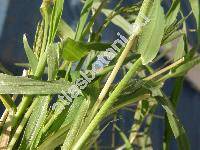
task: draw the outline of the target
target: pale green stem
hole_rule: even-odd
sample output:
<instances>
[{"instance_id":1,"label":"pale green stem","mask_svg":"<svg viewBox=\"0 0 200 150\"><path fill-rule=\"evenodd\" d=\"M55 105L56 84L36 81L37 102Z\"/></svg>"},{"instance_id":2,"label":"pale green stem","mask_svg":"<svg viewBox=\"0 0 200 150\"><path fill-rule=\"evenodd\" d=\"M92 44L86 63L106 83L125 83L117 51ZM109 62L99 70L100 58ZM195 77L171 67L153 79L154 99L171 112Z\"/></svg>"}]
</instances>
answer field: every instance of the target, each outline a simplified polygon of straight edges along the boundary
<instances>
[{"instance_id":1,"label":"pale green stem","mask_svg":"<svg viewBox=\"0 0 200 150\"><path fill-rule=\"evenodd\" d=\"M91 118L92 120L94 116L98 110L100 105L101 105L101 103L106 95L109 89L117 74L125 59L133 45L137 35L139 34L139 29L137 33L138 34L134 34L130 37L128 42L124 50L120 56L118 60L109 77L107 80L107 81L104 87L99 95L99 96L95 104L94 105L93 110L91 111L92 113L89 119L90 122Z\"/></svg>"},{"instance_id":2,"label":"pale green stem","mask_svg":"<svg viewBox=\"0 0 200 150\"><path fill-rule=\"evenodd\" d=\"M142 25L141 27L140 24L143 23L143 18L140 16L146 16L148 12L150 7L153 2L152 0L144 0L137 18L136 19L135 24L136 24L135 28L136 27L133 31L132 35L129 38L129 40L127 44L119 58L114 68L106 82L104 87L99 95L95 104L93 108L92 113L89 119L89 122L91 118L92 119L98 110L100 105L107 93L118 72L122 65L125 59L135 42L136 38L140 33L142 29Z\"/></svg>"},{"instance_id":3,"label":"pale green stem","mask_svg":"<svg viewBox=\"0 0 200 150\"><path fill-rule=\"evenodd\" d=\"M43 12L44 17L45 21L45 29L44 29L45 31L43 39L42 47L39 61L35 72L34 77L36 79L40 79L44 71L46 63L46 51L45 53L46 46L48 43L47 44L48 27L48 23L49 23L48 19L47 6L48 8L47 3L49 3L49 0L44 0L42 4L41 9ZM14 128L17 125L18 121L22 116L25 111L26 111L27 107L31 104L33 96L34 95L27 95L29 96L24 96L17 110L17 112L14 119Z\"/></svg>"},{"instance_id":4,"label":"pale green stem","mask_svg":"<svg viewBox=\"0 0 200 150\"><path fill-rule=\"evenodd\" d=\"M25 111L32 101L33 95L27 95L29 96L24 96L21 103L20 104L18 108L18 110L15 116L13 126L14 124L14 128L17 125L18 121L22 116ZM44 71L46 63L46 52L44 52L42 56L40 58L35 74L35 79L39 79L42 75L42 74Z\"/></svg>"},{"instance_id":5,"label":"pale green stem","mask_svg":"<svg viewBox=\"0 0 200 150\"><path fill-rule=\"evenodd\" d=\"M91 135L96 128L102 120L107 114L115 102L117 98L121 93L123 89L134 75L135 75L138 69L142 64L142 62L140 58L131 66L131 68L130 69L112 93L108 99L103 105L99 111L89 125L83 134L78 141L74 146L73 149L76 150L80 149L86 141Z\"/></svg>"},{"instance_id":6,"label":"pale green stem","mask_svg":"<svg viewBox=\"0 0 200 150\"><path fill-rule=\"evenodd\" d=\"M166 67L151 75L143 79L143 80L147 81L151 80L156 77L166 72L167 71L171 70L172 68L176 67L182 63L184 62L184 57L182 58L170 65Z\"/></svg>"}]
</instances>

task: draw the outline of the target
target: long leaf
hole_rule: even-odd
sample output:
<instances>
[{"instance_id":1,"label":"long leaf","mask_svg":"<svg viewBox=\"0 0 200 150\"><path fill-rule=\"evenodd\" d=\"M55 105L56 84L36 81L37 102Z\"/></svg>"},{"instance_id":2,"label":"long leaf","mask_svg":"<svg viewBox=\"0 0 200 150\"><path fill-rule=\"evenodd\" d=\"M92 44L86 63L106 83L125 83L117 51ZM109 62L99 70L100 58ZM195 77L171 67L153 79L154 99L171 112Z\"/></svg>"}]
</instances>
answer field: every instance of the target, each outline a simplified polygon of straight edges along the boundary
<instances>
[{"instance_id":1,"label":"long leaf","mask_svg":"<svg viewBox=\"0 0 200 150\"><path fill-rule=\"evenodd\" d=\"M183 85L184 78L182 77L178 77L177 79L176 77L175 83L173 87L173 92L172 90L171 98L170 98L174 107L176 108L180 97ZM170 128L169 120L168 119L166 114L165 119L165 129L163 143L163 148L164 150L168 150L170 146L170 141L172 136L173 136L172 132Z\"/></svg>"},{"instance_id":2,"label":"long leaf","mask_svg":"<svg viewBox=\"0 0 200 150\"><path fill-rule=\"evenodd\" d=\"M49 121L45 126L43 130L43 134L47 134L48 135L52 133L57 131L60 128L67 126L72 123L84 99L84 97L79 97L75 99L74 100L69 108L69 106L66 106L65 102L63 102L63 100L56 104L57 106L55 108L54 113Z\"/></svg>"},{"instance_id":3,"label":"long leaf","mask_svg":"<svg viewBox=\"0 0 200 150\"><path fill-rule=\"evenodd\" d=\"M37 106L34 108L32 113L27 124L22 141L21 142L19 150L20 149L35 149L37 146L39 142L39 139L37 139L39 132L41 129L43 125L46 118L47 111L49 102L50 102L50 96L40 96L39 95L38 100L39 98Z\"/></svg>"},{"instance_id":4,"label":"long leaf","mask_svg":"<svg viewBox=\"0 0 200 150\"><path fill-rule=\"evenodd\" d=\"M80 107L83 101L84 101L84 97L80 97L75 99L69 109L67 109L67 106L60 103L57 106L51 120L46 124L44 128L43 133L45 136L49 135L39 147L41 150L45 148L49 149L53 149L63 143L66 138L67 132L70 128L80 109ZM62 108L65 107L65 109ZM53 142L56 141L56 143ZM63 110L60 110L61 109Z\"/></svg>"},{"instance_id":5,"label":"long leaf","mask_svg":"<svg viewBox=\"0 0 200 150\"><path fill-rule=\"evenodd\" d=\"M189 150L190 148L189 142L187 137L185 129L184 129L182 124L180 122L176 114L173 106L169 100L164 96L165 97L157 97L158 102L161 103L167 114L167 115L171 129L175 137L178 144L179 149L184 150Z\"/></svg>"},{"instance_id":6,"label":"long leaf","mask_svg":"<svg viewBox=\"0 0 200 150\"><path fill-rule=\"evenodd\" d=\"M130 23L123 17L119 14L115 16L111 19L111 22L122 29L129 35L131 35L132 31L131 33L131 27L132 27ZM107 17L112 13L114 14L117 12L112 11L114 10L106 9L102 9L102 13Z\"/></svg>"},{"instance_id":7,"label":"long leaf","mask_svg":"<svg viewBox=\"0 0 200 150\"><path fill-rule=\"evenodd\" d=\"M75 38L77 41L82 40L83 36L82 38L82 33L84 29L85 25L86 22L90 11L93 3L93 0L86 0L83 8L81 12L81 15L79 23L77 29Z\"/></svg>"},{"instance_id":8,"label":"long leaf","mask_svg":"<svg viewBox=\"0 0 200 150\"><path fill-rule=\"evenodd\" d=\"M198 29L199 29L200 17L200 11L199 13L200 9L199 11L200 7L200 2L197 0L192 0L188 1L191 3L192 10L195 17Z\"/></svg>"},{"instance_id":9,"label":"long leaf","mask_svg":"<svg viewBox=\"0 0 200 150\"><path fill-rule=\"evenodd\" d=\"M97 17L101 11L101 10L106 2L108 0L105 0L101 1L101 3L97 3L99 2L93 4L92 8L95 9L94 15L93 13L92 16L86 26L82 34L83 37L88 34L90 30L94 24L95 21ZM98 7L95 7L96 6Z\"/></svg>"},{"instance_id":10,"label":"long leaf","mask_svg":"<svg viewBox=\"0 0 200 150\"><path fill-rule=\"evenodd\" d=\"M89 100L84 100L79 110L72 126L70 129L70 130L67 135L62 148L63 150L67 149L71 149L71 147L72 147L75 140L79 133L81 127L83 123L86 116L87 112L89 108L90 102Z\"/></svg>"},{"instance_id":11,"label":"long leaf","mask_svg":"<svg viewBox=\"0 0 200 150\"><path fill-rule=\"evenodd\" d=\"M170 71L169 77L176 77L181 76L187 72L188 71L195 66L200 63L200 57L196 56L198 57L196 57L191 60L187 61L183 64L178 67L171 72Z\"/></svg>"},{"instance_id":12,"label":"long leaf","mask_svg":"<svg viewBox=\"0 0 200 150\"><path fill-rule=\"evenodd\" d=\"M67 90L70 85L69 82L64 81L60 81L48 82L35 80L28 78L23 77L11 76L3 74L0 74L0 94L57 94L61 93L62 89Z\"/></svg>"},{"instance_id":13,"label":"long leaf","mask_svg":"<svg viewBox=\"0 0 200 150\"><path fill-rule=\"evenodd\" d=\"M51 150L55 150L55 148L62 144L64 141L66 137L67 133L67 132L70 128L70 125L68 125L64 127L59 129L59 130L52 135L50 136L46 139L45 140L40 146L39 144L38 150L42 150L46 149Z\"/></svg>"},{"instance_id":14,"label":"long leaf","mask_svg":"<svg viewBox=\"0 0 200 150\"><path fill-rule=\"evenodd\" d=\"M160 87L153 85L149 85L149 87L146 87L152 92L152 96L154 96L158 103L160 103L165 110L167 115L167 117L169 121L170 126L178 145L179 149L188 150L189 150L189 143L185 130L183 126L179 120L176 114L176 112L173 105L163 93Z\"/></svg>"},{"instance_id":15,"label":"long leaf","mask_svg":"<svg viewBox=\"0 0 200 150\"><path fill-rule=\"evenodd\" d=\"M53 42L54 39L57 32L58 26L60 22L61 17L63 9L64 0L55 0L54 6L53 9L51 16L50 26L49 33L48 41L49 43Z\"/></svg>"},{"instance_id":16,"label":"long leaf","mask_svg":"<svg viewBox=\"0 0 200 150\"><path fill-rule=\"evenodd\" d=\"M26 125L29 118L33 110L37 105L38 101L37 103L38 99L39 101L38 97L36 97L31 105L27 111L24 115L22 120L21 122L17 128L11 140L10 141L9 145L8 146L8 150L12 150L20 136L25 126Z\"/></svg>"},{"instance_id":17,"label":"long leaf","mask_svg":"<svg viewBox=\"0 0 200 150\"><path fill-rule=\"evenodd\" d=\"M172 6L171 6L169 11L167 13L165 26L167 27L171 25L176 19L178 13L180 9L180 0L173 0Z\"/></svg>"}]
</instances>

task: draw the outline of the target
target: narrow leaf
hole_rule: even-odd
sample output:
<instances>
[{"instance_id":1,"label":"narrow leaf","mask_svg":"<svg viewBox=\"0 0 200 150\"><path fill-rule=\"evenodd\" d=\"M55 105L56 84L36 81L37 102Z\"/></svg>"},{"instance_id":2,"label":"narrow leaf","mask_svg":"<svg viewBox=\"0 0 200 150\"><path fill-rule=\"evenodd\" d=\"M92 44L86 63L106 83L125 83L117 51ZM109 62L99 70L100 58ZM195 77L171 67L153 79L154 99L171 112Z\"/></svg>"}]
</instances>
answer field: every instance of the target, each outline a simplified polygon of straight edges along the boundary
<instances>
[{"instance_id":1,"label":"narrow leaf","mask_svg":"<svg viewBox=\"0 0 200 150\"><path fill-rule=\"evenodd\" d=\"M28 41L25 34L24 33L23 39L24 47L29 63L29 64L33 72L34 73L35 73L37 66L38 62L37 58L30 47L28 43Z\"/></svg>"},{"instance_id":2,"label":"narrow leaf","mask_svg":"<svg viewBox=\"0 0 200 150\"><path fill-rule=\"evenodd\" d=\"M59 45L57 44L51 44L47 49L47 56L48 72L48 80L50 81L55 79L56 77L57 71L58 73L59 61Z\"/></svg>"},{"instance_id":3,"label":"narrow leaf","mask_svg":"<svg viewBox=\"0 0 200 150\"><path fill-rule=\"evenodd\" d=\"M190 147L187 136L185 130L179 120L176 114L172 104L171 103L165 96L163 97L157 97L158 102L161 103L167 114L167 115L169 122L170 125L173 133L175 137L178 144L179 149L184 150L189 150L190 148Z\"/></svg>"},{"instance_id":4,"label":"narrow leaf","mask_svg":"<svg viewBox=\"0 0 200 150\"><path fill-rule=\"evenodd\" d=\"M183 86L184 77L178 77L177 79L176 77L175 83L173 87L173 89L170 99L171 100L174 107L176 108L179 100L180 98L181 93ZM173 136L170 126L169 121L167 117L167 115L165 115L165 129L163 143L163 148L164 150L168 150L170 146L171 137Z\"/></svg>"},{"instance_id":5,"label":"narrow leaf","mask_svg":"<svg viewBox=\"0 0 200 150\"><path fill-rule=\"evenodd\" d=\"M83 123L86 116L87 112L89 108L90 101L88 100L84 100L78 112L73 124L70 129L70 130L67 135L63 145L62 148L63 150L67 149L71 149L71 147L72 147L75 140L78 135L78 134Z\"/></svg>"},{"instance_id":6,"label":"narrow leaf","mask_svg":"<svg viewBox=\"0 0 200 150\"><path fill-rule=\"evenodd\" d=\"M55 0L53 10L51 16L50 26L49 33L49 37L48 41L49 43L53 42L54 39L57 32L58 25L59 25L63 9L64 0Z\"/></svg>"},{"instance_id":7,"label":"narrow leaf","mask_svg":"<svg viewBox=\"0 0 200 150\"><path fill-rule=\"evenodd\" d=\"M129 141L129 140L123 131L116 125L114 125L114 126L117 130L119 133L119 134L121 137L125 144L126 149L129 149L127 150L132 149L132 146L130 142Z\"/></svg>"},{"instance_id":8,"label":"narrow leaf","mask_svg":"<svg viewBox=\"0 0 200 150\"><path fill-rule=\"evenodd\" d=\"M172 6L171 6L169 11L167 13L165 26L168 27L175 21L178 13L180 9L180 0L173 0Z\"/></svg>"},{"instance_id":9,"label":"narrow leaf","mask_svg":"<svg viewBox=\"0 0 200 150\"><path fill-rule=\"evenodd\" d=\"M177 68L170 72L169 76L172 77L182 76L184 74L188 71L195 66L200 63L200 57L196 56L198 57L196 57L191 60L187 61L183 64L178 67Z\"/></svg>"},{"instance_id":10,"label":"narrow leaf","mask_svg":"<svg viewBox=\"0 0 200 150\"><path fill-rule=\"evenodd\" d=\"M132 27L130 23L123 17L119 14L115 16L111 19L111 22L122 29L129 35L133 34L132 33L131 28ZM102 9L102 13L107 17L112 13L114 14L117 12L112 11L114 10L106 9Z\"/></svg>"},{"instance_id":11,"label":"narrow leaf","mask_svg":"<svg viewBox=\"0 0 200 150\"><path fill-rule=\"evenodd\" d=\"M82 33L84 29L85 25L86 22L90 11L93 3L93 0L86 0L83 8L81 12L81 15L79 23L77 29L75 38L77 41L82 40L83 36L82 38Z\"/></svg>"},{"instance_id":12,"label":"narrow leaf","mask_svg":"<svg viewBox=\"0 0 200 150\"><path fill-rule=\"evenodd\" d=\"M48 134L48 135L56 131L60 128L65 127L72 123L84 99L84 97L79 97L75 99L74 100L70 106L68 106L65 104L69 101L65 100L60 100L59 103L55 104L54 105L55 109L54 113L52 117L49 121L45 126L43 132L44 134ZM53 138L52 136L51 138Z\"/></svg>"},{"instance_id":13,"label":"narrow leaf","mask_svg":"<svg viewBox=\"0 0 200 150\"><path fill-rule=\"evenodd\" d=\"M35 149L37 146L38 142L36 140L37 136L43 125L46 118L47 110L50 99L50 96L41 96L37 97L39 99L38 102L37 106L34 108L32 113L27 124L22 141L19 149Z\"/></svg>"},{"instance_id":14,"label":"narrow leaf","mask_svg":"<svg viewBox=\"0 0 200 150\"><path fill-rule=\"evenodd\" d=\"M69 82L67 82L63 80L49 82L34 80L29 78L13 76L2 74L0 74L0 94L60 94L63 89L67 90L70 85Z\"/></svg>"},{"instance_id":15,"label":"narrow leaf","mask_svg":"<svg viewBox=\"0 0 200 150\"><path fill-rule=\"evenodd\" d=\"M199 25L200 21L199 18L200 20L200 11L199 13L200 9L199 11L200 7L200 3L199 0L191 0L189 1L191 4L192 10L195 17L198 29L199 29Z\"/></svg>"},{"instance_id":16,"label":"narrow leaf","mask_svg":"<svg viewBox=\"0 0 200 150\"><path fill-rule=\"evenodd\" d=\"M5 107L6 107L7 110L9 110L13 108L14 109L16 109L16 105L15 104L10 96L11 95L0 95L0 99Z\"/></svg>"}]
</instances>

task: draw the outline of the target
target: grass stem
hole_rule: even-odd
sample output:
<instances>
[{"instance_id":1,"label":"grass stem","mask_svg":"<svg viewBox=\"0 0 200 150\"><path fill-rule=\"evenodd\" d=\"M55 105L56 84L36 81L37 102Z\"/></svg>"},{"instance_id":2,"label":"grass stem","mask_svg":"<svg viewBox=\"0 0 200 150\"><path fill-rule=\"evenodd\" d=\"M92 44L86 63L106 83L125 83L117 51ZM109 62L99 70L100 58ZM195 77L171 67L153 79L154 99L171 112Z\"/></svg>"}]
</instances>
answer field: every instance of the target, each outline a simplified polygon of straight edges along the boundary
<instances>
[{"instance_id":1,"label":"grass stem","mask_svg":"<svg viewBox=\"0 0 200 150\"><path fill-rule=\"evenodd\" d=\"M93 132L99 124L101 121L111 108L115 102L117 98L121 93L123 89L127 84L131 78L135 75L139 67L142 66L142 62L140 57L131 67L130 69L115 89L107 100L103 105L99 111L89 125L83 134L73 148L75 150L76 150L80 149Z\"/></svg>"}]
</instances>

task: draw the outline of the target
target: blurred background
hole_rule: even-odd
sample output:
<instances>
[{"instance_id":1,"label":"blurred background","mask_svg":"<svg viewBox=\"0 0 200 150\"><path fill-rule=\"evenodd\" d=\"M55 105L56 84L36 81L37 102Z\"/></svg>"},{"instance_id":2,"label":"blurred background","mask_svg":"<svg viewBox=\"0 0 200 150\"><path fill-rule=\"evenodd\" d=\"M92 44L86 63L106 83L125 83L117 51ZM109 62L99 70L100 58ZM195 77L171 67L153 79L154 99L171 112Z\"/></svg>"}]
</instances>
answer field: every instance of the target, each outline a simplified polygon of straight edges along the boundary
<instances>
[{"instance_id":1,"label":"blurred background","mask_svg":"<svg viewBox=\"0 0 200 150\"><path fill-rule=\"evenodd\" d=\"M20 75L23 69L14 65L14 63L22 63L27 62L25 54L23 49L23 45L22 38L24 33L26 33L30 42L29 43L33 42L35 32L38 20L42 19L41 18L39 9L41 4L41 0L34 1L32 0L0 0L0 64L3 64L8 70L12 72L16 75ZM191 71L189 73L184 83L184 86L180 100L177 110L178 115L186 130L189 137L190 142L192 150L200 150L200 82L200 67L198 66ZM80 13L82 6L79 0L65 0L65 3L63 15L64 20L74 29L76 28L76 25L79 19ZM152 140L154 149L159 150L161 149L162 138L164 127L164 122L162 118L160 119L155 119L151 129ZM119 126L123 129L126 133L130 127L132 123L133 117L133 112L127 112L121 111L122 118L118 122ZM103 40L107 40L112 41L115 39L117 33L120 29L113 25L110 25L106 32ZM111 143L111 127L108 127L104 133L101 137L100 141L105 147L108 146L109 147ZM187 0L182 0L181 7L186 16L191 10ZM191 15L187 20L187 29L194 29L196 25L194 21L194 17ZM164 87L166 93L170 93L172 89L173 84L173 80L168 80ZM189 41L191 45L197 44L197 39L195 33L189 32L190 37ZM170 5L170 0L164 0L163 5L166 11ZM122 4L127 5L134 2L133 0L125 0ZM163 116L163 112L162 108L158 108L156 113ZM171 145L172 150L178 149L177 148L174 140ZM117 146L118 145L123 142L117 137L116 142ZM0 113L4 110L3 104L0 104ZM102 18L98 19L97 24L102 22ZM162 64L164 61L165 58L158 63ZM111 3L111 6L115 4L116 3Z\"/></svg>"}]
</instances>

